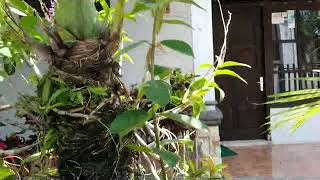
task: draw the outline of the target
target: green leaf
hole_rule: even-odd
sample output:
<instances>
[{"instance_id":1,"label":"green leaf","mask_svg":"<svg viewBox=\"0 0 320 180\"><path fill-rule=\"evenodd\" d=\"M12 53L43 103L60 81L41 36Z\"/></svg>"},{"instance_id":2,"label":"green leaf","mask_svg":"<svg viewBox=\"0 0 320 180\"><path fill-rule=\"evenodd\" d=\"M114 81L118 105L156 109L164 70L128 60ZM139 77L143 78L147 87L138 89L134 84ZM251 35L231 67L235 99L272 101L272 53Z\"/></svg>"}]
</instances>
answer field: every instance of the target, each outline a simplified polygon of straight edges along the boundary
<instances>
[{"instance_id":1,"label":"green leaf","mask_svg":"<svg viewBox=\"0 0 320 180\"><path fill-rule=\"evenodd\" d=\"M199 119L200 113L203 111L205 111L205 105L203 97L203 92L201 91L196 91L196 93L191 93L193 94L189 97L189 101L192 103L193 111L193 116L197 118L195 119ZM207 92L206 90L205 92Z\"/></svg>"},{"instance_id":2,"label":"green leaf","mask_svg":"<svg viewBox=\"0 0 320 180\"><path fill-rule=\"evenodd\" d=\"M89 87L88 90L92 93L97 95L106 96L108 95L107 90L105 88L99 87Z\"/></svg>"},{"instance_id":3,"label":"green leaf","mask_svg":"<svg viewBox=\"0 0 320 180\"><path fill-rule=\"evenodd\" d=\"M151 7L146 4L142 3L138 1L138 3L137 1L134 5L134 7L131 11L130 14L134 15L140 12L146 11L150 9L150 8Z\"/></svg>"},{"instance_id":4,"label":"green leaf","mask_svg":"<svg viewBox=\"0 0 320 180\"><path fill-rule=\"evenodd\" d=\"M180 159L179 155L178 155L175 153L165 150L161 149L163 150L159 150L155 148L154 149L155 153L157 153L164 162L166 164L170 167L173 168L176 166Z\"/></svg>"},{"instance_id":5,"label":"green leaf","mask_svg":"<svg viewBox=\"0 0 320 180\"><path fill-rule=\"evenodd\" d=\"M187 146L191 149L193 149L194 145L194 141L193 141L190 139L175 139L169 140L171 139L167 139L160 141L160 146L165 146L169 144L177 143L179 144L183 144Z\"/></svg>"},{"instance_id":6,"label":"green leaf","mask_svg":"<svg viewBox=\"0 0 320 180\"><path fill-rule=\"evenodd\" d=\"M76 93L76 98L77 102L78 102L83 105L84 105L84 98L81 92L79 91L77 92Z\"/></svg>"},{"instance_id":7,"label":"green leaf","mask_svg":"<svg viewBox=\"0 0 320 180\"><path fill-rule=\"evenodd\" d=\"M192 0L174 0L174 1L183 3L188 4L189 4L193 5L203 10L206 10L203 8L194 1Z\"/></svg>"},{"instance_id":8,"label":"green leaf","mask_svg":"<svg viewBox=\"0 0 320 180\"><path fill-rule=\"evenodd\" d=\"M289 92L279 93L268 96L270 98L276 98L290 96L298 95L309 94L320 93L320 89L306 89L302 90L292 91Z\"/></svg>"},{"instance_id":9,"label":"green leaf","mask_svg":"<svg viewBox=\"0 0 320 180\"><path fill-rule=\"evenodd\" d=\"M153 80L145 83L145 84L143 87L143 91L144 93L147 97L149 99L154 103L156 103L162 106L163 107L170 103L171 99L171 86L167 83L165 81L159 80Z\"/></svg>"},{"instance_id":10,"label":"green leaf","mask_svg":"<svg viewBox=\"0 0 320 180\"><path fill-rule=\"evenodd\" d=\"M172 74L173 70L174 69L166 67L164 66L156 65L155 64L154 69L155 76L159 76L161 80L165 79L166 78Z\"/></svg>"},{"instance_id":11,"label":"green leaf","mask_svg":"<svg viewBox=\"0 0 320 180\"><path fill-rule=\"evenodd\" d=\"M219 92L220 97L219 100L220 102L223 101L224 97L225 99L225 92L220 88L218 84L214 82L210 82L209 87L212 87L218 90Z\"/></svg>"},{"instance_id":12,"label":"green leaf","mask_svg":"<svg viewBox=\"0 0 320 180\"><path fill-rule=\"evenodd\" d=\"M38 17L34 15L30 15L22 17L20 22L20 26L26 33L27 34L32 37L39 42L48 42L48 37L42 33L39 32L37 27L38 21Z\"/></svg>"},{"instance_id":13,"label":"green leaf","mask_svg":"<svg viewBox=\"0 0 320 180\"><path fill-rule=\"evenodd\" d=\"M171 20L163 20L163 23L170 24L178 25L182 25L190 28L193 29L193 27L189 24L184 21L180 20L173 19Z\"/></svg>"},{"instance_id":14,"label":"green leaf","mask_svg":"<svg viewBox=\"0 0 320 180\"><path fill-rule=\"evenodd\" d=\"M127 60L132 64L134 64L133 58L128 54L126 53L124 53L120 56L123 58Z\"/></svg>"},{"instance_id":15,"label":"green leaf","mask_svg":"<svg viewBox=\"0 0 320 180\"><path fill-rule=\"evenodd\" d=\"M131 110L133 111L128 111L124 112L117 116L111 124L110 127L110 132L113 134L117 134L121 137L125 136L126 135L135 129L143 127L144 125L151 117L149 113L145 111L141 110Z\"/></svg>"},{"instance_id":16,"label":"green leaf","mask_svg":"<svg viewBox=\"0 0 320 180\"><path fill-rule=\"evenodd\" d=\"M246 80L245 80L239 75L235 72L231 70L225 69L218 69L220 70L216 70L215 73L215 77L223 75L235 77L239 79L245 83L247 84Z\"/></svg>"},{"instance_id":17,"label":"green leaf","mask_svg":"<svg viewBox=\"0 0 320 180\"><path fill-rule=\"evenodd\" d=\"M6 167L3 167L1 164L0 166L0 179L5 180L15 180L16 178L15 173L10 169Z\"/></svg>"},{"instance_id":18,"label":"green leaf","mask_svg":"<svg viewBox=\"0 0 320 180\"><path fill-rule=\"evenodd\" d=\"M214 66L211 64L202 64L197 68L202 69L212 68Z\"/></svg>"},{"instance_id":19,"label":"green leaf","mask_svg":"<svg viewBox=\"0 0 320 180\"><path fill-rule=\"evenodd\" d=\"M162 113L161 115L165 117L178 122L191 127L197 129L206 129L207 127L207 125L206 125L198 119L195 118L187 115L172 113Z\"/></svg>"},{"instance_id":20,"label":"green leaf","mask_svg":"<svg viewBox=\"0 0 320 180\"><path fill-rule=\"evenodd\" d=\"M144 5L149 8L154 9L160 7L162 3L161 1L157 1L159 2L152 0L137 0L137 2Z\"/></svg>"},{"instance_id":21,"label":"green leaf","mask_svg":"<svg viewBox=\"0 0 320 180\"><path fill-rule=\"evenodd\" d=\"M153 153L153 149L149 147L140 145L133 144L129 144L127 147L132 150L139 152L152 153Z\"/></svg>"},{"instance_id":22,"label":"green leaf","mask_svg":"<svg viewBox=\"0 0 320 180\"><path fill-rule=\"evenodd\" d=\"M164 40L160 42L162 45L166 47L174 50L183 54L194 57L194 54L191 46L185 42L180 40Z\"/></svg>"},{"instance_id":23,"label":"green leaf","mask_svg":"<svg viewBox=\"0 0 320 180\"><path fill-rule=\"evenodd\" d=\"M121 49L115 56L115 58L119 58L121 55L126 53L131 50L138 47L139 46L144 43L148 43L149 42L145 40L141 40L141 41L136 42L129 45Z\"/></svg>"},{"instance_id":24,"label":"green leaf","mask_svg":"<svg viewBox=\"0 0 320 180\"><path fill-rule=\"evenodd\" d=\"M51 177L59 177L59 172L58 168L54 167L52 168L48 168L48 175Z\"/></svg>"},{"instance_id":25,"label":"green leaf","mask_svg":"<svg viewBox=\"0 0 320 180\"><path fill-rule=\"evenodd\" d=\"M38 95L41 99L43 104L46 104L48 101L51 95L52 89L52 81L49 74L46 74L40 81L39 85L38 86Z\"/></svg>"},{"instance_id":26,"label":"green leaf","mask_svg":"<svg viewBox=\"0 0 320 180\"><path fill-rule=\"evenodd\" d=\"M267 103L264 104L269 104L284 103L295 102L309 99L317 101L320 96L320 93L313 93L309 94L306 94L291 96L286 97L278 99L272 101L268 101Z\"/></svg>"},{"instance_id":27,"label":"green leaf","mask_svg":"<svg viewBox=\"0 0 320 180\"><path fill-rule=\"evenodd\" d=\"M294 132L300 127L308 120L312 117L320 112L320 108L319 106L315 106L315 107L310 108L308 111L295 122L291 129L292 132Z\"/></svg>"},{"instance_id":28,"label":"green leaf","mask_svg":"<svg viewBox=\"0 0 320 180\"><path fill-rule=\"evenodd\" d=\"M154 116L161 107L159 104L152 104L152 106L148 111L151 116Z\"/></svg>"},{"instance_id":29,"label":"green leaf","mask_svg":"<svg viewBox=\"0 0 320 180\"><path fill-rule=\"evenodd\" d=\"M45 154L47 150L48 151L49 151L56 147L58 142L59 136L58 130L52 128L48 130L46 135L45 136L43 141L43 145L41 149L41 154Z\"/></svg>"},{"instance_id":30,"label":"green leaf","mask_svg":"<svg viewBox=\"0 0 320 180\"><path fill-rule=\"evenodd\" d=\"M51 105L51 104L55 99L56 101L56 98L60 96L62 94L68 91L68 89L66 88L61 88L63 89L59 89L53 93L49 100L47 105L49 105L47 106Z\"/></svg>"},{"instance_id":31,"label":"green leaf","mask_svg":"<svg viewBox=\"0 0 320 180\"><path fill-rule=\"evenodd\" d=\"M22 13L21 17L22 16L27 15L32 13L32 9L26 2L19 0L10 0L10 1L14 7L9 7L11 11L19 15Z\"/></svg>"},{"instance_id":32,"label":"green leaf","mask_svg":"<svg viewBox=\"0 0 320 180\"><path fill-rule=\"evenodd\" d=\"M203 87L204 89L204 86L208 83L208 79L204 77L203 77L201 78L200 78L192 83L191 84L189 88L191 92L202 89Z\"/></svg>"},{"instance_id":33,"label":"green leaf","mask_svg":"<svg viewBox=\"0 0 320 180\"><path fill-rule=\"evenodd\" d=\"M7 57L11 58L12 56L10 49L7 47L2 47L4 48L0 48L0 54L1 54Z\"/></svg>"},{"instance_id":34,"label":"green leaf","mask_svg":"<svg viewBox=\"0 0 320 180\"><path fill-rule=\"evenodd\" d=\"M23 159L22 163L24 164L33 162L41 159L42 155L41 157L41 152L37 152L39 153L36 153L26 157L26 158Z\"/></svg>"},{"instance_id":35,"label":"green leaf","mask_svg":"<svg viewBox=\"0 0 320 180\"><path fill-rule=\"evenodd\" d=\"M246 64L233 61L227 61L225 62L218 67L219 68L223 69L222 68L230 67L239 66L251 68L251 66Z\"/></svg>"},{"instance_id":36,"label":"green leaf","mask_svg":"<svg viewBox=\"0 0 320 180\"><path fill-rule=\"evenodd\" d=\"M35 16L25 16L21 18L20 22L20 26L27 31L31 29L35 29L35 28L37 24L37 17Z\"/></svg>"}]
</instances>

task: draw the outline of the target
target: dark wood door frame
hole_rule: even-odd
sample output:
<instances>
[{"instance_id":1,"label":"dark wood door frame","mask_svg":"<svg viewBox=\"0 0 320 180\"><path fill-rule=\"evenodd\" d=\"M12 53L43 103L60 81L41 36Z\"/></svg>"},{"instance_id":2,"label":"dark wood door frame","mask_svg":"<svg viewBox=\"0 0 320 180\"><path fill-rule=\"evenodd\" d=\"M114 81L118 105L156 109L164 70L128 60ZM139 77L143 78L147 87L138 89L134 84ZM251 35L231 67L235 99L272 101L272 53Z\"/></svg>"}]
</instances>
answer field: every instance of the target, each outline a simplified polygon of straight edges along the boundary
<instances>
[{"instance_id":1,"label":"dark wood door frame","mask_svg":"<svg viewBox=\"0 0 320 180\"><path fill-rule=\"evenodd\" d=\"M262 92L258 91L256 97L248 95L246 102L242 102L242 104L238 106L234 107L234 111L228 112L231 110L225 110L229 117L222 123L229 123L225 126L223 125L221 131L222 138L226 140L230 140L235 137L240 138L236 140L242 139L246 139L244 138L251 139L257 138L259 139L263 138L267 138L266 134L263 133L266 127L260 127L266 123L265 116L266 118L266 108L262 106L256 107L258 108L257 112L260 114L260 118L253 118L258 117L253 114L250 117L257 120L256 124L249 124L249 121L243 119L246 112L250 112L255 105L251 104L247 104L250 102L254 103L254 101L260 103L265 102L265 92ZM264 46L263 41L264 43L263 24L263 18L262 20L263 11L262 7L255 4L231 4L229 5L223 5L223 9L234 9L234 18L237 19L236 14L239 14L241 11L241 9L244 9L246 13L250 12L251 10L255 10L252 12L259 12L259 15L254 16L250 16L254 18L253 19L252 23L256 23L258 18L259 23L257 25L259 26L252 26L252 28L257 29L251 32L260 32L252 36L250 34L248 38L254 38L250 41L257 43L258 44L253 44L247 47L253 48L256 47L253 53L251 48L247 53L246 51L240 52L244 54L243 58L247 56L254 58L259 58L253 61L259 60L259 64L258 62L256 71L259 71L259 75L257 77L261 76L265 76L264 57ZM234 129L229 129L233 127L231 127L230 120L234 115L238 115L243 120L237 121L237 120L233 122ZM245 46L240 45L238 39L235 44L233 44L229 51L236 50L238 44L243 49ZM250 75L250 84L255 86L257 81L252 81L252 77ZM231 59L235 59L236 56L240 54L236 53L231 53ZM243 109L249 110L243 113L237 112ZM246 122L249 125L239 125L240 121L242 123ZM234 37L233 34L230 34L230 41ZM235 23L239 25L239 23L236 19L232 24ZM244 132L245 128L249 128L248 132ZM215 19L219 18L219 13L215 18ZM229 99L233 97L233 95L229 95ZM254 126L258 127L256 132ZM259 135L254 135L257 131ZM252 136L247 136L252 132ZM225 104L220 106L226 107ZM258 128L261 130L258 132ZM249 97L250 100L248 100L248 96ZM223 132L226 133L227 134L223 134ZM244 118L247 119L251 119L249 118ZM230 113L233 115L229 115ZM239 136L235 134L239 134ZM245 37L242 38L246 39ZM255 125L260 124L257 126ZM239 98L234 98L237 99Z\"/></svg>"}]
</instances>

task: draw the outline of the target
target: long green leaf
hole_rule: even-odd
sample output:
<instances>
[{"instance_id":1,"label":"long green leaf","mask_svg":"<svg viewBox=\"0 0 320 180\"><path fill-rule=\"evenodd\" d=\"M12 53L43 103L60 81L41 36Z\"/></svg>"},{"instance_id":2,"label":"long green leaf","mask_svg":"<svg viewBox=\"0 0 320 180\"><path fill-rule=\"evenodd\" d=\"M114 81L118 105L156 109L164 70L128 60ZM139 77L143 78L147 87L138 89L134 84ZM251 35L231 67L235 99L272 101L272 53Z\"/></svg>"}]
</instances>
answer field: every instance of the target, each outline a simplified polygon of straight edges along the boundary
<instances>
[{"instance_id":1,"label":"long green leaf","mask_svg":"<svg viewBox=\"0 0 320 180\"><path fill-rule=\"evenodd\" d=\"M43 104L45 105L48 101L51 95L52 89L52 81L49 74L46 74L40 81L38 89L38 94L41 99Z\"/></svg>"},{"instance_id":2,"label":"long green leaf","mask_svg":"<svg viewBox=\"0 0 320 180\"><path fill-rule=\"evenodd\" d=\"M160 42L161 44L162 45L166 47L174 50L183 54L194 57L194 54L191 46L185 42L180 40L164 40Z\"/></svg>"},{"instance_id":3,"label":"long green leaf","mask_svg":"<svg viewBox=\"0 0 320 180\"><path fill-rule=\"evenodd\" d=\"M190 92L192 92L198 90L199 90L205 87L205 86L208 82L208 79L204 77L197 79L196 81L192 82L189 88Z\"/></svg>"},{"instance_id":4,"label":"long green leaf","mask_svg":"<svg viewBox=\"0 0 320 180\"><path fill-rule=\"evenodd\" d=\"M318 100L319 97L320 99L320 93L315 93L311 94L307 94L291 96L282 98L267 102L264 104L272 104L285 103L294 102L310 99Z\"/></svg>"},{"instance_id":5,"label":"long green leaf","mask_svg":"<svg viewBox=\"0 0 320 180\"><path fill-rule=\"evenodd\" d=\"M163 22L163 23L175 25L182 25L190 28L193 29L193 27L189 24L184 21L180 20L172 19L168 20L164 19Z\"/></svg>"},{"instance_id":6,"label":"long green leaf","mask_svg":"<svg viewBox=\"0 0 320 180\"><path fill-rule=\"evenodd\" d=\"M320 108L319 106L315 106L315 107L310 108L306 113L295 122L291 129L292 132L295 132L298 128L302 126L302 124L303 124L312 117L320 112Z\"/></svg>"},{"instance_id":7,"label":"long green leaf","mask_svg":"<svg viewBox=\"0 0 320 180\"><path fill-rule=\"evenodd\" d=\"M219 100L221 103L225 97L225 93L224 90L222 90L218 84L212 81L212 83L211 81L209 87L212 87L218 90L219 92L219 96L220 94L219 98L220 97Z\"/></svg>"},{"instance_id":8,"label":"long green leaf","mask_svg":"<svg viewBox=\"0 0 320 180\"><path fill-rule=\"evenodd\" d=\"M88 90L92 93L97 94L95 95L107 96L108 94L106 88L100 87L89 87Z\"/></svg>"},{"instance_id":9,"label":"long green leaf","mask_svg":"<svg viewBox=\"0 0 320 180\"><path fill-rule=\"evenodd\" d=\"M187 146L191 149L193 149L194 143L191 139L171 139L173 140L169 139L165 139L165 140L160 141L160 146L165 146L171 144L182 144Z\"/></svg>"},{"instance_id":10,"label":"long green leaf","mask_svg":"<svg viewBox=\"0 0 320 180\"><path fill-rule=\"evenodd\" d=\"M300 95L309 94L320 93L320 89L303 89L305 90L300 90L287 92L274 94L267 97L273 98L276 98L289 96Z\"/></svg>"},{"instance_id":11,"label":"long green leaf","mask_svg":"<svg viewBox=\"0 0 320 180\"><path fill-rule=\"evenodd\" d=\"M61 88L63 89L58 89L57 91L53 93L49 100L47 104L47 106L50 106L53 101L57 99L56 98L60 96L62 94L68 91L68 89L66 88Z\"/></svg>"},{"instance_id":12,"label":"long green leaf","mask_svg":"<svg viewBox=\"0 0 320 180\"><path fill-rule=\"evenodd\" d=\"M283 114L293 113L293 114L297 113L295 111L310 107L317 105L319 105L320 103L319 101L314 101L316 102L307 103L300 105L294 106L284 110L282 110L276 113L274 113L266 117L266 119L268 119L275 116Z\"/></svg>"},{"instance_id":13,"label":"long green leaf","mask_svg":"<svg viewBox=\"0 0 320 180\"><path fill-rule=\"evenodd\" d=\"M206 64L202 64L197 68L202 69L206 69L211 68L214 66L212 64L208 64L204 63Z\"/></svg>"},{"instance_id":14,"label":"long green leaf","mask_svg":"<svg viewBox=\"0 0 320 180\"><path fill-rule=\"evenodd\" d=\"M134 15L141 12L146 11L150 9L151 9L151 7L144 3L137 1L134 5L134 6L130 13L132 15Z\"/></svg>"},{"instance_id":15,"label":"long green leaf","mask_svg":"<svg viewBox=\"0 0 320 180\"><path fill-rule=\"evenodd\" d=\"M121 55L126 53L133 49L134 49L141 45L142 44L147 43L149 42L145 40L141 40L141 41L136 42L129 45L121 49L115 56L115 58L119 58Z\"/></svg>"},{"instance_id":16,"label":"long green leaf","mask_svg":"<svg viewBox=\"0 0 320 180\"><path fill-rule=\"evenodd\" d=\"M127 147L132 150L139 152L152 153L154 152L152 148L146 146L134 144L129 144Z\"/></svg>"},{"instance_id":17,"label":"long green leaf","mask_svg":"<svg viewBox=\"0 0 320 180\"><path fill-rule=\"evenodd\" d=\"M237 78L241 80L242 81L247 84L247 81L240 76L240 75L233 71L228 69L218 69L220 70L216 70L214 75L215 77L223 75L236 77Z\"/></svg>"},{"instance_id":18,"label":"long green leaf","mask_svg":"<svg viewBox=\"0 0 320 180\"><path fill-rule=\"evenodd\" d=\"M206 10L204 8L199 5L193 0L174 0L174 1L183 3L188 4L190 4L195 6L203 10Z\"/></svg>"},{"instance_id":19,"label":"long green leaf","mask_svg":"<svg viewBox=\"0 0 320 180\"><path fill-rule=\"evenodd\" d=\"M161 115L165 117L178 122L191 127L197 129L206 129L207 127L207 125L206 125L200 120L190 116L181 114L171 113L162 113Z\"/></svg>"},{"instance_id":20,"label":"long green leaf","mask_svg":"<svg viewBox=\"0 0 320 180\"><path fill-rule=\"evenodd\" d=\"M246 64L233 61L226 61L218 67L220 69L228 67L240 66L245 67L251 68L251 66Z\"/></svg>"}]
</instances>

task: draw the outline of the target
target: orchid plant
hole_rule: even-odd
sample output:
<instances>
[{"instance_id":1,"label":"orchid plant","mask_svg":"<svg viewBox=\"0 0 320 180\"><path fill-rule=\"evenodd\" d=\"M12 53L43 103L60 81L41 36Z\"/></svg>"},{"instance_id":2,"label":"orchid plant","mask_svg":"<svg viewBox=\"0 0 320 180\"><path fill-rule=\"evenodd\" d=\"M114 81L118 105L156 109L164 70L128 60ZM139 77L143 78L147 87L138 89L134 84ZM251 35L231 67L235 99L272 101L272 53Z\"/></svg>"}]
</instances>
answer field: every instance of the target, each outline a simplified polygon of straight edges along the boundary
<instances>
[{"instance_id":1,"label":"orchid plant","mask_svg":"<svg viewBox=\"0 0 320 180\"><path fill-rule=\"evenodd\" d=\"M203 64L198 68L207 68L206 76L195 78L191 75L186 75L188 82L181 88L173 88L177 82L174 76L176 71L155 64L156 48L169 48L189 56L194 56L191 46L184 41L173 39L160 40L159 36L163 23L186 25L188 24L180 20L166 20L164 14L170 3L185 3L202 8L193 0L135 0L133 9L125 11L127 0L117 0L112 7L104 0L60 0L38 1L36 5L17 0L2 0L0 15L1 34L0 59L4 65L0 72L2 79L8 78L23 61L30 63L35 71L32 79L36 87L36 95L21 95L16 105L10 105L18 110L18 115L26 119L37 134L37 140L21 150L34 153L19 159L18 163L4 160L5 167L1 167L0 176L13 175L9 173L2 173L4 169L11 168L16 176L22 179L26 177L48 177L55 176L65 179L129 179L144 178L149 173L157 180L189 175L184 165L180 163L181 145L192 148L193 142L188 136L179 137L179 133L187 129L191 131L199 129L204 130L208 127L199 120L200 113L205 110L204 95L214 88L220 93L220 102L224 97L224 92L214 80L223 75L235 77L245 82L241 76L227 68L235 66L251 67L245 64L224 60L227 47L227 35L220 53L211 64ZM126 59L131 60L127 52L143 44L149 46L146 57L146 78L131 91L122 81L119 73L120 61ZM149 11L153 19L152 37L150 42L146 40L132 43L124 47L120 47L128 38L123 27L124 21L136 19L139 13ZM47 61L49 67L48 72L41 75L37 69L35 59ZM0 154L8 155L12 152L21 152L20 148L12 151L0 151ZM226 36L231 18L226 23L222 17ZM170 126L178 127L175 134ZM95 6L98 2L101 9L97 11Z\"/></svg>"}]
</instances>

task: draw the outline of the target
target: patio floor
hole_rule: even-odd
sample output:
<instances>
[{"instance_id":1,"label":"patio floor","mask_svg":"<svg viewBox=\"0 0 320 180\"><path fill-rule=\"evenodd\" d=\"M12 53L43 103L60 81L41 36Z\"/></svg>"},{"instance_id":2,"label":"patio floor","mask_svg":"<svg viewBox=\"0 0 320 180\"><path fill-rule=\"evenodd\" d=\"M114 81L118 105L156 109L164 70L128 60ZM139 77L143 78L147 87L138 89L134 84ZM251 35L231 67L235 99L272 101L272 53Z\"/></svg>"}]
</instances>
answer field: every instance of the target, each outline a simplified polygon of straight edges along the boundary
<instances>
[{"instance_id":1,"label":"patio floor","mask_svg":"<svg viewBox=\"0 0 320 180\"><path fill-rule=\"evenodd\" d=\"M227 172L232 175L234 180L320 180L320 144L307 144L285 145L270 145L266 144L264 145L241 146L235 147L229 147L237 153L237 156L223 158L224 163L228 164Z\"/></svg>"}]
</instances>

